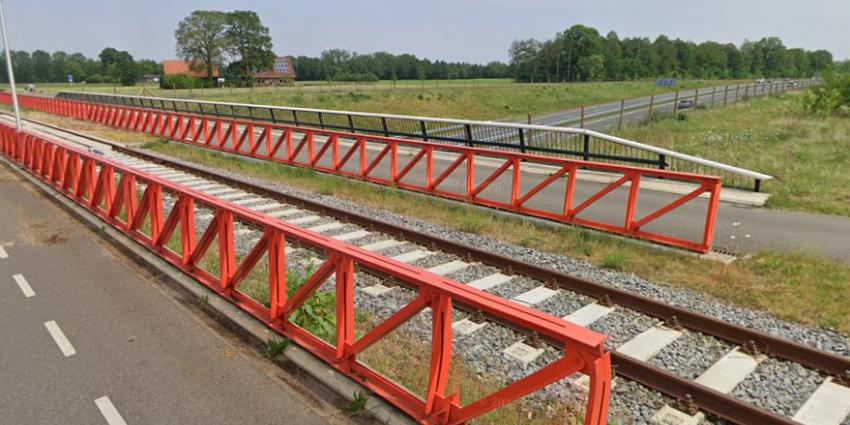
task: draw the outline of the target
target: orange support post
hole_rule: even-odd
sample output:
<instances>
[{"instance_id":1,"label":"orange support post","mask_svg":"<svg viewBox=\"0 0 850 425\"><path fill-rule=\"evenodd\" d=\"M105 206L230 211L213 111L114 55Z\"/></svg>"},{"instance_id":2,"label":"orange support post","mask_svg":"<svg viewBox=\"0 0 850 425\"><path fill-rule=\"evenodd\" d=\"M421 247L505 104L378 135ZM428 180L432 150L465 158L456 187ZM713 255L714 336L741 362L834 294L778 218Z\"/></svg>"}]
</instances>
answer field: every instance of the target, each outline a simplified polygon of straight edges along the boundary
<instances>
[{"instance_id":1,"label":"orange support post","mask_svg":"<svg viewBox=\"0 0 850 425\"><path fill-rule=\"evenodd\" d=\"M576 373L590 376L584 419L585 425L604 425L606 421L611 378L610 357L604 346L605 336L552 316L516 304L451 280L255 212L86 151L47 138L26 133L17 136L13 128L0 124L0 153L149 250L277 332L289 338L335 369L391 403L420 423L437 424L462 424ZM501 323L508 323L553 342L562 358L465 406L458 392L447 394L447 380L452 368L452 307L455 303L483 313ZM427 307L431 307L431 359L428 372L429 380L424 400L400 385L358 361L357 355L407 322ZM372 270L415 290L419 294L404 307L359 338L355 332L354 289L357 269ZM332 278L336 287L336 343L332 345L293 323L290 317L317 289ZM327 260L290 299L286 297L285 250L289 240L322 252ZM263 305L239 291L239 285L266 252L268 257L270 306ZM260 228L262 236L243 258L237 261L233 239L234 221ZM194 210L198 205L216 212L195 243ZM220 265L221 275L214 276L195 265L206 255L215 255ZM171 252L165 243L179 227L181 234L181 252ZM167 217L163 217L163 192L177 200ZM146 184L141 200L136 207L136 183ZM150 236L139 230L146 220L151 223ZM108 186L120 174L119 187L115 191ZM217 237L218 249L206 254ZM567 168L570 174L575 175L576 168Z\"/></svg>"},{"instance_id":2,"label":"orange support post","mask_svg":"<svg viewBox=\"0 0 850 425\"><path fill-rule=\"evenodd\" d=\"M256 139L257 124L252 121L169 112L166 117L161 111L119 106L108 106L71 101L23 96L23 100L36 109L48 110L55 104L75 105L79 109L90 108L89 121L104 122L102 117L120 112L124 116L137 116L142 123L136 131L156 133L175 141L247 157L315 170L489 207L506 210L529 216L582 226L700 252L710 251L717 211L710 201L705 207L705 220L697 238L687 239L659 231L641 231L639 223L644 224L672 211L687 202L692 202L706 192L710 200L717 199L721 189L719 177L594 162L412 140L276 124L262 123L262 134ZM606 188L573 210L572 203L577 182L575 176L578 169L622 176L632 184L626 209L629 214L627 222L609 222L576 216L617 187ZM693 184L700 192L683 202L672 202L657 209L650 220L636 217L637 199L641 182L647 179L658 179ZM527 205L533 196L557 184L558 178L548 179L525 192L521 184L523 169L533 168L570 169L563 211L540 210ZM513 168L509 200L496 200L484 195L485 189L494 185L507 166ZM488 171L482 183L476 184L476 174L487 168L476 165L489 163L504 164L493 172ZM412 182L409 173L421 161L425 161L424 181ZM442 184L450 177L463 179L466 184L454 185ZM379 176L378 167L388 163L388 178ZM356 169L346 166L350 161L360 161ZM8 95L0 94L0 102L9 102ZM436 161L449 162L446 167L438 167ZM285 144L285 155L278 154ZM263 142L268 149L258 149ZM273 149L270 141L277 138ZM694 100L700 98L698 88ZM340 145L344 151L340 159Z\"/></svg>"}]
</instances>

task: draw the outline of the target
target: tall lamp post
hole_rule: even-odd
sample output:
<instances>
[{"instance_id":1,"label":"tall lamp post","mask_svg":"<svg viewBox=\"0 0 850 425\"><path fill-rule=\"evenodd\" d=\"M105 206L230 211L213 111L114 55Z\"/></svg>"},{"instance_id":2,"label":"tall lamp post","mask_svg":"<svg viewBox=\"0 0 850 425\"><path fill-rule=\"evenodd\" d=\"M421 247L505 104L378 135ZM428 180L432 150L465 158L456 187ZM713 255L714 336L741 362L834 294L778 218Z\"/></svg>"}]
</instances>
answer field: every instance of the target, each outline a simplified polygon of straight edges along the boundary
<instances>
[{"instance_id":1,"label":"tall lamp post","mask_svg":"<svg viewBox=\"0 0 850 425\"><path fill-rule=\"evenodd\" d=\"M0 28L2 28L2 33L7 69L7 73L10 86L10 92L12 97L12 101L15 114L16 128L17 132L21 132L22 127L19 107L11 58L3 10L3 2L0 0Z\"/></svg>"}]
</instances>

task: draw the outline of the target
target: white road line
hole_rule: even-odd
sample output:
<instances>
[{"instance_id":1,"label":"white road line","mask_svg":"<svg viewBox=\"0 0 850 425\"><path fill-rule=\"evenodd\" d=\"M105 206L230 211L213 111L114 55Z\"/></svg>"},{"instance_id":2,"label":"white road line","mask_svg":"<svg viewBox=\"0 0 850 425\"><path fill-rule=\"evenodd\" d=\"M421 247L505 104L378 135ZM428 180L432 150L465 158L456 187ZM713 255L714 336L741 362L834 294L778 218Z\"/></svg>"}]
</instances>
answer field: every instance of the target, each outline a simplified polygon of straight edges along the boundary
<instances>
[{"instance_id":1,"label":"white road line","mask_svg":"<svg viewBox=\"0 0 850 425\"><path fill-rule=\"evenodd\" d=\"M103 416L106 420L109 425L127 425L125 421L107 396L103 396L95 400L93 400Z\"/></svg>"},{"instance_id":2,"label":"white road line","mask_svg":"<svg viewBox=\"0 0 850 425\"><path fill-rule=\"evenodd\" d=\"M9 257L6 251L3 247L4 246L0 245L0 259L5 259Z\"/></svg>"},{"instance_id":3,"label":"white road line","mask_svg":"<svg viewBox=\"0 0 850 425\"><path fill-rule=\"evenodd\" d=\"M13 278L26 298L29 298L35 296L35 292L28 283L24 276L20 274L14 274Z\"/></svg>"},{"instance_id":4,"label":"white road line","mask_svg":"<svg viewBox=\"0 0 850 425\"><path fill-rule=\"evenodd\" d=\"M51 321L43 323L63 354L67 357L73 356L76 352L70 342L59 327L55 321Z\"/></svg>"}]
</instances>

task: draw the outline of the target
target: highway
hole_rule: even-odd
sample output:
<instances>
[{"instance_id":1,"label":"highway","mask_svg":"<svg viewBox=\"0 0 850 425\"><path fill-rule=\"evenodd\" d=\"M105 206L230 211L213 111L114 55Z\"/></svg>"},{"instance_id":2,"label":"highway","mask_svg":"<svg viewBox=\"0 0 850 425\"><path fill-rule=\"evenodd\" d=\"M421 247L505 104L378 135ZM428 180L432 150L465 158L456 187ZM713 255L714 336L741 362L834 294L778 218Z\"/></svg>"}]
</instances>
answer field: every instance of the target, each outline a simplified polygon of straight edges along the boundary
<instances>
[{"instance_id":1,"label":"highway","mask_svg":"<svg viewBox=\"0 0 850 425\"><path fill-rule=\"evenodd\" d=\"M130 261L106 245L99 236L70 217L4 165L0 167L0 336L5 343L0 344L0 422L11 424L194 424L229 423L271 424L276 423L319 424L348 422L346 415L335 408L316 402L306 387L285 378L286 372L264 359L234 336L215 328L218 324L177 298L170 287L136 269Z\"/></svg>"},{"instance_id":2,"label":"highway","mask_svg":"<svg viewBox=\"0 0 850 425\"><path fill-rule=\"evenodd\" d=\"M761 96L766 94L768 86L763 84L759 85L746 84L741 86L739 90L735 90L735 85L730 85L728 94L725 90L725 86L697 89L680 90L679 99L685 99L698 100L698 104L707 107L737 102L745 96ZM592 130L601 131L609 130L618 126L621 101L602 103L585 107L585 120L584 127ZM544 115L532 119L532 124L541 125L575 127L581 127L581 108L577 108L556 113ZM647 119L650 96L624 100L623 106L625 110L623 117L623 124L642 122ZM675 92L666 91L656 95L652 101L654 112L673 112L673 105L676 98ZM527 123L523 120L518 120L517 123ZM699 99L695 98L699 90Z\"/></svg>"}]
</instances>

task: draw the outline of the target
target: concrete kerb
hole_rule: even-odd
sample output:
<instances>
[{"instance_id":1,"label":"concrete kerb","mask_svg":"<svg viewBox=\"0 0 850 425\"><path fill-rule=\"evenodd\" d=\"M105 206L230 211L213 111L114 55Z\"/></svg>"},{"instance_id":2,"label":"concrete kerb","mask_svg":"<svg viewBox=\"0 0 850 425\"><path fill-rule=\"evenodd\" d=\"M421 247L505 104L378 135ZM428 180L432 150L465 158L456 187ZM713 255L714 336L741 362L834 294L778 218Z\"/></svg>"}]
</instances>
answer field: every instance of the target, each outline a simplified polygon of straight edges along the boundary
<instances>
[{"instance_id":1,"label":"concrete kerb","mask_svg":"<svg viewBox=\"0 0 850 425\"><path fill-rule=\"evenodd\" d=\"M22 176L55 202L72 213L84 224L92 229L100 231L106 240L133 256L144 265L158 272L199 299L205 299L208 307L264 345L269 339L280 341L283 337L270 329L262 323L220 297L215 293L181 272L122 233L103 222L100 218L86 210L38 179L22 169L18 165L4 157L0 157L0 161ZM282 356L348 401L354 400L355 392L370 393L366 388L329 367L325 363L297 345L292 344L284 352ZM382 399L371 396L363 409L377 420L388 425L407 425L416 423L410 417Z\"/></svg>"}]
</instances>

